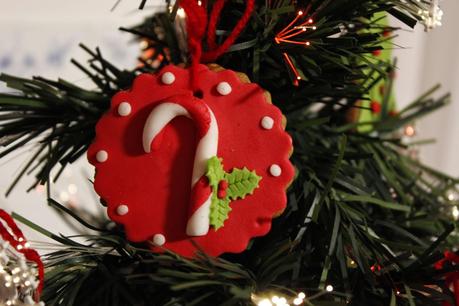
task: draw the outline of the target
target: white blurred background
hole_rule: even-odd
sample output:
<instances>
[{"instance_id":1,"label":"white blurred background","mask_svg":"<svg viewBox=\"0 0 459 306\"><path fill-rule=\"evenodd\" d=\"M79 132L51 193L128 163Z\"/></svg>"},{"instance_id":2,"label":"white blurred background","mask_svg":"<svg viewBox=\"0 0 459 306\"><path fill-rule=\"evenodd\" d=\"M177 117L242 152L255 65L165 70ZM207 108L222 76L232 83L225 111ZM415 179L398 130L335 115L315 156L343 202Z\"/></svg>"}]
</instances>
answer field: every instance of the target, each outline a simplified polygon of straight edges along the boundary
<instances>
[{"instance_id":1,"label":"white blurred background","mask_svg":"<svg viewBox=\"0 0 459 306\"><path fill-rule=\"evenodd\" d=\"M120 26L128 26L136 24L162 4L162 0L149 0L150 6L142 12L135 10L140 1L121 1L115 11L110 11L117 0L81 0L77 1L63 0L16 1L8 0L0 0L0 72L28 77L36 75L52 78L62 77L83 86L87 80L70 62L71 57L83 62L86 58L84 52L78 48L78 43L82 42L91 47L99 46L104 56L122 68L134 67L139 51L139 46L131 41L131 35L116 30ZM442 92L451 91L454 103L422 121L416 123L416 130L419 138L437 138L437 143L420 148L420 157L423 162L457 177L459 173L459 160L456 156L459 149L459 122L456 118L459 110L459 35L459 2L454 0L445 0L440 4L444 11L443 26L425 34L421 25L414 31L402 31L394 43L405 48L394 50L394 55L398 57L398 67L396 89L397 102L400 109L418 96L423 92L439 82L443 85ZM22 181L8 198L4 198L5 191L25 161L27 147L23 154L14 153L0 161L0 207L20 214L56 233L71 234L72 230L46 205L44 189L40 188L27 193L25 191L33 181L29 178ZM83 158L67 170L52 190L53 197L61 201L71 200L74 205L83 205L94 210L98 205L98 201L88 181L93 175L93 170ZM25 230L27 236L32 240L44 240L42 236L30 230ZM0 91L8 90L0 84ZM400 25L395 20L392 25Z\"/></svg>"}]
</instances>

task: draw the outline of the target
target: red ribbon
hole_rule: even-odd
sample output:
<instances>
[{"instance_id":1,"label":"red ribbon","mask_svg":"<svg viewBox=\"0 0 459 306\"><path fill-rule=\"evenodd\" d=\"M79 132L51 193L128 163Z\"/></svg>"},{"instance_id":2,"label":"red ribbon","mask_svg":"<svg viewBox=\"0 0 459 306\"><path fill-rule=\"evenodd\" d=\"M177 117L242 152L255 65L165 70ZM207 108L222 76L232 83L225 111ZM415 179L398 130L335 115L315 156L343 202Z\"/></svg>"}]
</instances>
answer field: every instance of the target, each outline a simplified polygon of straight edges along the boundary
<instances>
[{"instance_id":1,"label":"red ribbon","mask_svg":"<svg viewBox=\"0 0 459 306\"><path fill-rule=\"evenodd\" d=\"M44 277L44 266L39 254L34 250L27 247L25 245L27 241L24 236L22 232L16 224L13 219L8 213L1 209L0 210L0 219L4 221L8 226L12 233L12 235L5 227L1 221L0 224L0 234L3 239L9 242L11 246L17 250L17 252L22 253L26 259L33 262L37 264L38 272L39 284L37 290L37 294L35 298L38 303L40 300L40 295L42 291L43 287Z\"/></svg>"},{"instance_id":2,"label":"red ribbon","mask_svg":"<svg viewBox=\"0 0 459 306\"><path fill-rule=\"evenodd\" d=\"M214 61L226 51L233 44L244 28L249 20L254 9L255 4L255 0L246 0L246 9L234 28L225 40L221 45L216 45L216 30L217 24L226 0L216 0L211 11L209 22L206 7L208 1L202 1L200 6L197 0L181 0L180 5L185 11L187 18L187 30L189 49L191 54L192 62L193 88L197 89L197 81L195 77L198 66L200 62L210 62ZM207 29L207 40L208 50L203 52L202 47L202 41Z\"/></svg>"}]
</instances>

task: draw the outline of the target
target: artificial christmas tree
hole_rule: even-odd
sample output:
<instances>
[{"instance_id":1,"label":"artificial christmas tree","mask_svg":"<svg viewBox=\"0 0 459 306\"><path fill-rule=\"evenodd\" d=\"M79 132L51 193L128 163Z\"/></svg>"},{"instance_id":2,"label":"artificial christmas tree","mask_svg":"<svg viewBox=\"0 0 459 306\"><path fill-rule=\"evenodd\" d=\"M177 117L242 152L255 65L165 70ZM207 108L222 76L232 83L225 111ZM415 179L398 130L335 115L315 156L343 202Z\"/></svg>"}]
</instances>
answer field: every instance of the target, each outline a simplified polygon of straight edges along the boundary
<instances>
[{"instance_id":1,"label":"artificial christmas tree","mask_svg":"<svg viewBox=\"0 0 459 306\"><path fill-rule=\"evenodd\" d=\"M411 27L421 22L428 30L439 24L441 14L437 1L334 0L330 1L248 0L209 1L179 0L134 28L122 29L135 35L145 45L139 67L122 71L103 57L101 51L81 46L92 56L87 66L73 61L93 82L96 89L85 89L63 80L53 81L40 77L24 79L2 74L0 79L19 93L0 95L1 158L33 141L37 149L11 186L9 193L23 175L35 173L38 184L46 184L49 189L65 167L88 152L89 161L96 166L95 187L115 224L105 219L88 219L50 198L47 203L95 233L82 235L86 242L53 234L19 215L13 217L55 240L62 248L43 257L46 269L42 300L50 305L431 305L454 302L457 265L443 258L443 251L457 248L456 224L451 213L457 205L449 196L457 191L457 180L426 166L410 154L410 145L403 141L403 128L449 102L449 95L433 99L430 90L407 107L395 112L392 91L394 64L383 47L390 48L390 38L397 30L384 20L389 13Z\"/></svg>"}]
</instances>

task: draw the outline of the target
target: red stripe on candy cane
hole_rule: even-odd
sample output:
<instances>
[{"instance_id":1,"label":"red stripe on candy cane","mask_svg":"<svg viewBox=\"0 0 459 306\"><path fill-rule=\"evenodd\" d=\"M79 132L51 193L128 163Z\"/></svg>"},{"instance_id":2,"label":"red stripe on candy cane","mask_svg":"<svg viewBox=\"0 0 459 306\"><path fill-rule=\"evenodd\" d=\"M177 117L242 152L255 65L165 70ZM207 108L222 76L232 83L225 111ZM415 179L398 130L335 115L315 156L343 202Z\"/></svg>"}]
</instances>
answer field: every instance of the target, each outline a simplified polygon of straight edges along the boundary
<instances>
[{"instance_id":1,"label":"red stripe on candy cane","mask_svg":"<svg viewBox=\"0 0 459 306\"><path fill-rule=\"evenodd\" d=\"M207 234L209 230L209 220L212 191L205 176L207 169L207 163L210 158L217 155L218 143L218 127L216 119L210 108L201 100L187 96L180 96L158 104L151 112L145 123L143 133L143 148L146 153L151 152L151 148L156 149L159 145L156 138L164 128L168 124L175 118L179 116L184 116L192 119L196 126L198 133L198 143L196 149L191 183L192 191L189 208L190 216L187 222L187 227L186 231L188 236L202 236Z\"/></svg>"}]
</instances>

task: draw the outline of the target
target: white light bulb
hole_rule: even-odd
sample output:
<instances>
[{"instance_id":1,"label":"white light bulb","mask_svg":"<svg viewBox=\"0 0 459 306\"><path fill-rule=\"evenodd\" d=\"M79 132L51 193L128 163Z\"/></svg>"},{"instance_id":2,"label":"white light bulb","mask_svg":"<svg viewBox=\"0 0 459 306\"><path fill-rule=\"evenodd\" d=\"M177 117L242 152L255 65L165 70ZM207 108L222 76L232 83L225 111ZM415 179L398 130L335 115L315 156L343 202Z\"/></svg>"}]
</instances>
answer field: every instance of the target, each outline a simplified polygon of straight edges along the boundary
<instances>
[{"instance_id":1,"label":"white light bulb","mask_svg":"<svg viewBox=\"0 0 459 306\"><path fill-rule=\"evenodd\" d=\"M332 292L334 289L332 285L327 285L326 288L327 293L328 292Z\"/></svg>"},{"instance_id":2,"label":"white light bulb","mask_svg":"<svg viewBox=\"0 0 459 306\"><path fill-rule=\"evenodd\" d=\"M65 191L61 191L63 192L60 192L59 197L61 201L66 202L68 201L70 197L69 198L69 194Z\"/></svg>"},{"instance_id":3,"label":"white light bulb","mask_svg":"<svg viewBox=\"0 0 459 306\"><path fill-rule=\"evenodd\" d=\"M272 306L272 304L268 299L265 299L261 300L259 303L258 301L258 306Z\"/></svg>"},{"instance_id":4,"label":"white light bulb","mask_svg":"<svg viewBox=\"0 0 459 306\"><path fill-rule=\"evenodd\" d=\"M77 186L74 184L69 184L68 187L68 192L71 194L76 194L78 190Z\"/></svg>"},{"instance_id":5,"label":"white light bulb","mask_svg":"<svg viewBox=\"0 0 459 306\"><path fill-rule=\"evenodd\" d=\"M181 18L185 18L186 17L185 10L183 8L179 8L177 11L177 16Z\"/></svg>"},{"instance_id":6,"label":"white light bulb","mask_svg":"<svg viewBox=\"0 0 459 306\"><path fill-rule=\"evenodd\" d=\"M454 206L452 210L452 214L455 220L459 219L459 208L456 206Z\"/></svg>"},{"instance_id":7,"label":"white light bulb","mask_svg":"<svg viewBox=\"0 0 459 306\"><path fill-rule=\"evenodd\" d=\"M303 303L303 299L299 298L295 298L293 301L293 304L296 305L301 305Z\"/></svg>"}]
</instances>

